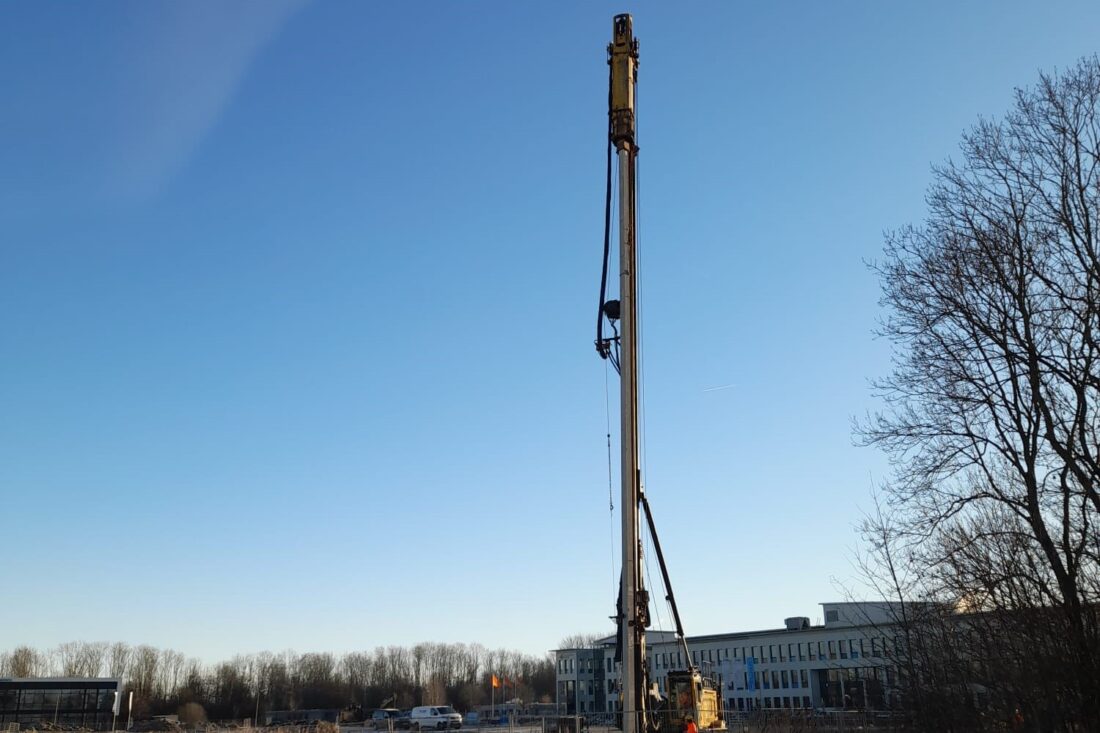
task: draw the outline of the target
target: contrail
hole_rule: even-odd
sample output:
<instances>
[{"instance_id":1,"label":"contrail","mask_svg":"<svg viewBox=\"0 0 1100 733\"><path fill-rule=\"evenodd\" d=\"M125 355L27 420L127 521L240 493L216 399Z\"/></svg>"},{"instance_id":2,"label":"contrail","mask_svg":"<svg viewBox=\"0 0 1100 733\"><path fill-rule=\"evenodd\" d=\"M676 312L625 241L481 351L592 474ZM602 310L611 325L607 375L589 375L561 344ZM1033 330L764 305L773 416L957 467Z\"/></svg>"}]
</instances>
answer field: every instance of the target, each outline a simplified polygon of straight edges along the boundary
<instances>
[{"instance_id":1,"label":"contrail","mask_svg":"<svg viewBox=\"0 0 1100 733\"><path fill-rule=\"evenodd\" d=\"M729 384L702 389L703 392L709 392L722 390L734 387L737 385L732 383Z\"/></svg>"}]
</instances>

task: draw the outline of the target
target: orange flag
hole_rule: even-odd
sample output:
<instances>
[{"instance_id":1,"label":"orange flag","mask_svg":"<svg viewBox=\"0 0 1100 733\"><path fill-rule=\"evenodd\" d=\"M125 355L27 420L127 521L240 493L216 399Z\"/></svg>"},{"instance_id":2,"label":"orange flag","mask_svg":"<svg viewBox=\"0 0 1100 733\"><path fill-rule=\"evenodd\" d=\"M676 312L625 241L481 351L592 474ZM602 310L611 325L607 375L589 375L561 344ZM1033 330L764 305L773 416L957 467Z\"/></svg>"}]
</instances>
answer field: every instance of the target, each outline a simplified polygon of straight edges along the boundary
<instances>
[{"instance_id":1,"label":"orange flag","mask_svg":"<svg viewBox=\"0 0 1100 733\"><path fill-rule=\"evenodd\" d=\"M501 685L499 678L494 674L491 677L491 686L494 688L499 688Z\"/></svg>"}]
</instances>

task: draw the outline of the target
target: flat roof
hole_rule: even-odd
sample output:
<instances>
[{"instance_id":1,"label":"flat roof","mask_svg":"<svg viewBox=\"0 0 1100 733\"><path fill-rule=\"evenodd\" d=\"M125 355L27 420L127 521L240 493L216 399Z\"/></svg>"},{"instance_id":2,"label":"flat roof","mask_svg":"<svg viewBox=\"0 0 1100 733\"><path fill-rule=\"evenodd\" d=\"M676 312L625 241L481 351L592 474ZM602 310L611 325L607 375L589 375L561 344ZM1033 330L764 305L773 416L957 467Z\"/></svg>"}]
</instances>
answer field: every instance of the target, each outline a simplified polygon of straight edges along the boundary
<instances>
[{"instance_id":1,"label":"flat roof","mask_svg":"<svg viewBox=\"0 0 1100 733\"><path fill-rule=\"evenodd\" d=\"M100 688L112 686L119 687L121 680L117 678L52 677L38 678L12 678L0 677L0 688L10 689L16 687L36 689L57 689L61 688L80 689Z\"/></svg>"}]
</instances>

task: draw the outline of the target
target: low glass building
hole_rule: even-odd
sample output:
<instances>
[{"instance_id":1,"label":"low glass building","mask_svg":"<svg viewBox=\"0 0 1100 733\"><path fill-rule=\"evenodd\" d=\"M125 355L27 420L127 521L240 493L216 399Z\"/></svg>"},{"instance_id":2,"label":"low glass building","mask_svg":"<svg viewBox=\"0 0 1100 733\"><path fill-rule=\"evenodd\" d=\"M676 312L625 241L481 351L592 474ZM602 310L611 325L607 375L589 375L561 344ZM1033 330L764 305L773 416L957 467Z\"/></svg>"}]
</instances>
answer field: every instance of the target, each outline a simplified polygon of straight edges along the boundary
<instances>
[{"instance_id":1,"label":"low glass building","mask_svg":"<svg viewBox=\"0 0 1100 733\"><path fill-rule=\"evenodd\" d=\"M43 722L95 730L111 730L118 708L119 680L103 678L0 678L0 729L8 729L13 722L27 728Z\"/></svg>"}]
</instances>

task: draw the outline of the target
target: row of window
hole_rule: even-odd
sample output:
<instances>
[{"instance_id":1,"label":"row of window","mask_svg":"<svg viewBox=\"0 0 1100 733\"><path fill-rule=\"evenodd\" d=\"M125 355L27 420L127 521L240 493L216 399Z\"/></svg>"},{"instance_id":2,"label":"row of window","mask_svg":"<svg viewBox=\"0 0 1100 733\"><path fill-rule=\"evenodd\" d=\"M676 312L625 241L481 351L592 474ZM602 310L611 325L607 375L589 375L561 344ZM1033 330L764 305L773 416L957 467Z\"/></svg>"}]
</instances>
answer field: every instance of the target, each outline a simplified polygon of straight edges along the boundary
<instances>
[{"instance_id":1,"label":"row of window","mask_svg":"<svg viewBox=\"0 0 1100 733\"><path fill-rule=\"evenodd\" d=\"M883 637L866 638L744 646L731 648L694 650L691 654L693 663L697 665L707 662L716 663L723 659L744 660L751 658L757 663L775 663L845 659L858 659L862 657L882 658L887 652L887 639ZM656 669L667 668L681 668L683 664L680 651L654 654L652 661Z\"/></svg>"},{"instance_id":2,"label":"row of window","mask_svg":"<svg viewBox=\"0 0 1100 733\"><path fill-rule=\"evenodd\" d=\"M812 702L809 696L767 696L758 700L751 697L728 698L727 710L751 711L757 708L757 703L761 709L787 709L812 708Z\"/></svg>"},{"instance_id":3,"label":"row of window","mask_svg":"<svg viewBox=\"0 0 1100 733\"><path fill-rule=\"evenodd\" d=\"M43 710L64 712L69 710L90 711L111 709L114 701L114 691L106 689L43 689L39 688L25 689L12 687L0 690L0 712L19 712Z\"/></svg>"},{"instance_id":4,"label":"row of window","mask_svg":"<svg viewBox=\"0 0 1100 733\"><path fill-rule=\"evenodd\" d=\"M768 689L809 688L809 678L807 669L800 670L771 670L770 674L766 671L755 671L753 675L754 689ZM742 689L749 689L749 677L747 672L742 675Z\"/></svg>"},{"instance_id":5,"label":"row of window","mask_svg":"<svg viewBox=\"0 0 1100 733\"><path fill-rule=\"evenodd\" d=\"M896 679L896 673L893 667L886 665L885 666L839 669L832 669L825 671L826 679L830 682L842 682L846 680L875 680L888 686L894 686Z\"/></svg>"},{"instance_id":6,"label":"row of window","mask_svg":"<svg viewBox=\"0 0 1100 733\"><path fill-rule=\"evenodd\" d=\"M559 674L570 673L574 671L592 673L599 665L598 661L594 664L593 658L589 657L585 659L577 660L573 657L563 657L558 659L557 670ZM608 671L611 672L611 661L609 657L608 662Z\"/></svg>"},{"instance_id":7,"label":"row of window","mask_svg":"<svg viewBox=\"0 0 1100 733\"><path fill-rule=\"evenodd\" d=\"M800 661L841 660L867 658L881 658L887 655L887 637L865 638L755 645L736 647L697 649L691 652L692 664L717 663L724 659L739 661L753 660L755 664L782 663ZM578 672L592 673L598 670L599 663L591 658L576 660L572 657L559 658L557 666L559 674ZM684 663L681 651L655 653L649 658L652 669L683 669ZM613 659L608 655L604 660L607 674L613 673Z\"/></svg>"}]
</instances>

